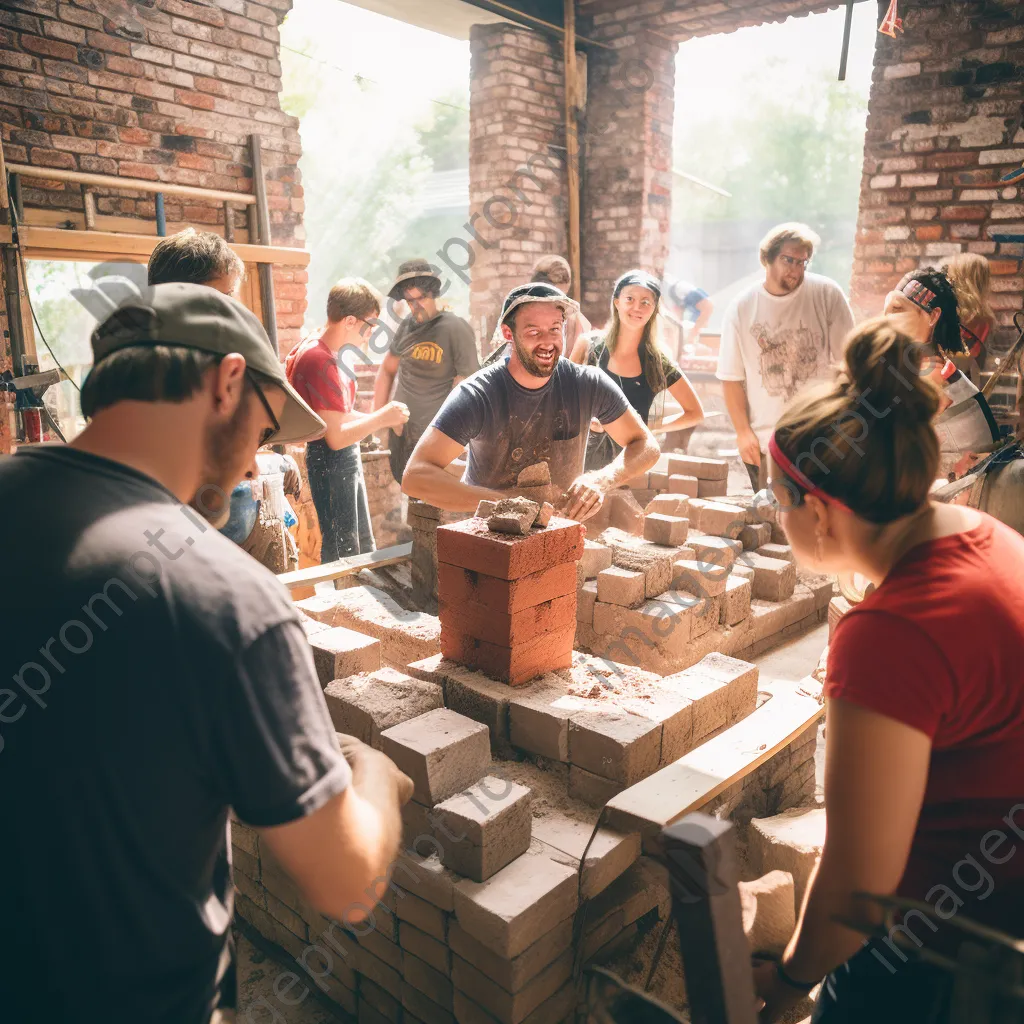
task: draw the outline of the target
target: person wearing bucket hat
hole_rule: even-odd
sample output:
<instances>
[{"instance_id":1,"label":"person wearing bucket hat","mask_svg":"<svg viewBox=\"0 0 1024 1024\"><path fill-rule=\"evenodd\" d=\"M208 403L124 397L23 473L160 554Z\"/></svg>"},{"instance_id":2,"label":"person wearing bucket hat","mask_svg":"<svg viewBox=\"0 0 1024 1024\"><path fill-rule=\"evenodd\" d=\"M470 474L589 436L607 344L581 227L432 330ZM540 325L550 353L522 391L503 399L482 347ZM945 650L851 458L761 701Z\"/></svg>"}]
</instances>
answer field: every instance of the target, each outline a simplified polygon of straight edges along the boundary
<instances>
[{"instance_id":1,"label":"person wearing bucket hat","mask_svg":"<svg viewBox=\"0 0 1024 1024\"><path fill-rule=\"evenodd\" d=\"M235 1006L229 812L252 828L309 903L331 919L350 913L386 877L401 835L401 806L413 784L382 754L334 731L296 607L275 576L201 518L187 503L208 488L229 490L264 439L301 440L319 435L324 425L293 392L257 319L239 303L203 285L158 284L125 302L91 335L95 364L81 390L87 426L69 445L30 445L0 459L0 489L19 498L1 506L0 529L16 540L5 552L5 568L19 580L18 600L5 602L0 674L17 689L0 691L0 814L5 825L0 871L20 883L6 894L1 942L0 1000L4 1020L63 1021L79 1018L83 991L108 1023L209 1021L217 1008ZM88 923L89 940L68 960L61 935L47 924L64 915Z\"/></svg>"},{"instance_id":2,"label":"person wearing bucket hat","mask_svg":"<svg viewBox=\"0 0 1024 1024\"><path fill-rule=\"evenodd\" d=\"M579 340L571 355L572 361L598 366L616 382L642 420L650 425L652 408L657 431L666 433L691 428L703 420L705 410L687 378L659 344L657 329L662 288L658 278L642 270L632 270L620 276L613 286L610 321L605 330ZM616 444L599 429L593 427L588 447L586 468L596 469L608 464L619 453ZM680 405L681 413L664 418L665 396L669 395Z\"/></svg>"},{"instance_id":3,"label":"person wearing bucket hat","mask_svg":"<svg viewBox=\"0 0 1024 1024\"><path fill-rule=\"evenodd\" d=\"M374 392L374 412L385 407L392 398L408 407L410 416L405 426L391 430L389 441L391 470L396 480L401 481L409 457L416 443L454 387L479 368L476 338L469 324L452 312L438 309L437 301L443 285L436 269L424 259L413 259L402 263L388 294L391 301L405 300L411 311L398 327L378 371Z\"/></svg>"},{"instance_id":4,"label":"person wearing bucket hat","mask_svg":"<svg viewBox=\"0 0 1024 1024\"><path fill-rule=\"evenodd\" d=\"M653 437L612 380L595 367L581 366L562 358L566 317L577 305L552 284L532 283L513 288L504 301L500 318L504 339L511 344L508 357L481 370L450 395L413 452L402 484L405 493L448 511L473 511L480 500L516 493L523 470L545 463L549 481L551 495L560 514L583 521L600 511L606 493L624 481L639 475L656 463L660 451ZM594 473L583 473L586 446L591 420L596 418L623 450L611 464ZM469 455L463 480L456 479L446 469L465 447Z\"/></svg>"}]
</instances>

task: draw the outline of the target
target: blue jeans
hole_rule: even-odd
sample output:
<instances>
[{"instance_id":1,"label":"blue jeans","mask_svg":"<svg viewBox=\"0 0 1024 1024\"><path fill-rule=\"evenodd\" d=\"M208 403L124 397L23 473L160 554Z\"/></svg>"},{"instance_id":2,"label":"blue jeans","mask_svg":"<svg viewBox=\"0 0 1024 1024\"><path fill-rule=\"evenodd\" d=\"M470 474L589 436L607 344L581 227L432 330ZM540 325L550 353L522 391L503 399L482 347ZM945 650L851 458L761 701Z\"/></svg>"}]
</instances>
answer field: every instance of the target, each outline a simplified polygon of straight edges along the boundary
<instances>
[{"instance_id":1,"label":"blue jeans","mask_svg":"<svg viewBox=\"0 0 1024 1024\"><path fill-rule=\"evenodd\" d=\"M372 552L375 548L358 444L334 451L322 439L307 443L306 464L312 499L316 510L322 536L321 562L325 563L352 555Z\"/></svg>"}]
</instances>

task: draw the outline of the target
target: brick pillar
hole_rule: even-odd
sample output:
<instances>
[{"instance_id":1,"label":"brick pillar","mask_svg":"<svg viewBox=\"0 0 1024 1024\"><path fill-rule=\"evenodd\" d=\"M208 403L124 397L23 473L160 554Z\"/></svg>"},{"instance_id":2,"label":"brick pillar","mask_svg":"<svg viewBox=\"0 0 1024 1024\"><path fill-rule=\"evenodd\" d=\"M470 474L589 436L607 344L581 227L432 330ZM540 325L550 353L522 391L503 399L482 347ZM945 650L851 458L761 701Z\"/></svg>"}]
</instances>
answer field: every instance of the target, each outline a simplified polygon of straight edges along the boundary
<instances>
[{"instance_id":1,"label":"brick pillar","mask_svg":"<svg viewBox=\"0 0 1024 1024\"><path fill-rule=\"evenodd\" d=\"M466 245L472 245L470 324L480 334L482 317L486 317L485 339L493 332L503 298L510 288L529 279L533 262L545 252L566 253L566 175L564 161L564 79L559 41L526 29L504 24L474 25L471 30L470 147L470 220L461 242L446 245L453 264L467 263Z\"/></svg>"},{"instance_id":2,"label":"brick pillar","mask_svg":"<svg viewBox=\"0 0 1024 1024\"><path fill-rule=\"evenodd\" d=\"M853 304L859 316L881 313L884 297L905 272L963 251L981 252L992 260L994 306L1004 325L1024 303L1020 245L996 242L991 235L1001 232L1024 233L1024 190L1001 184L999 178L1024 161L1024 134L1020 122L1024 89L1024 5L1008 0L987 4L950 4L932 0L913 0L900 6L907 30L895 40L878 37L866 135L864 171L851 291Z\"/></svg>"},{"instance_id":3,"label":"brick pillar","mask_svg":"<svg viewBox=\"0 0 1024 1024\"><path fill-rule=\"evenodd\" d=\"M624 38L631 44L613 51L601 50L591 53L588 68L588 94L585 122L580 131L585 133L581 230L582 240L582 302L584 313L599 325L607 320L612 282L624 271L637 266L661 276L669 252L672 178L672 126L674 103L674 63L677 45L662 37L642 33Z\"/></svg>"}]
</instances>

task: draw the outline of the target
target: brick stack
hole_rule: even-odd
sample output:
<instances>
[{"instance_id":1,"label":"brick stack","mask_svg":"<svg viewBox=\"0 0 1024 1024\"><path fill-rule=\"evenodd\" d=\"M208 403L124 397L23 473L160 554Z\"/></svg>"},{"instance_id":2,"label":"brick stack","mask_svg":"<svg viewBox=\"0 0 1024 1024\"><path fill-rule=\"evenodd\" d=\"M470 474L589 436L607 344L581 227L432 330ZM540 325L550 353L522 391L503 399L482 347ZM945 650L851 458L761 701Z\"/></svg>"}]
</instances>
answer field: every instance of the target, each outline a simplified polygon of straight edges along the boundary
<instances>
[{"instance_id":1,"label":"brick stack","mask_svg":"<svg viewBox=\"0 0 1024 1024\"><path fill-rule=\"evenodd\" d=\"M533 528L525 537L490 532L485 521L475 517L460 523L440 527L437 531L438 585L442 654L453 661L477 669L501 682L518 685L541 674L571 665L576 619L576 564L584 552L584 529L575 521L552 518L546 528Z\"/></svg>"},{"instance_id":2,"label":"brick stack","mask_svg":"<svg viewBox=\"0 0 1024 1024\"><path fill-rule=\"evenodd\" d=\"M465 514L444 511L416 499L410 499L408 503L407 516L408 525L411 530L412 548L411 570L412 574L412 599L416 607L431 614L437 614L438 581L437 532L439 525L459 522L467 518Z\"/></svg>"}]
</instances>

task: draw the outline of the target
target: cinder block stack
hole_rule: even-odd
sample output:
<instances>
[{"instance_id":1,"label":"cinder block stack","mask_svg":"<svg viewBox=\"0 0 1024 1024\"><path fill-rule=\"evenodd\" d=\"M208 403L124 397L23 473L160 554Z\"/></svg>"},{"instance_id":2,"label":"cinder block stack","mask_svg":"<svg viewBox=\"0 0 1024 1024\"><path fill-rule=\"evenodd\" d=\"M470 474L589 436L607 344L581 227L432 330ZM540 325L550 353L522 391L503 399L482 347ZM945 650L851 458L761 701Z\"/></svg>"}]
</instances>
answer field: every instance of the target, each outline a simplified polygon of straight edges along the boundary
<instances>
[{"instance_id":1,"label":"cinder block stack","mask_svg":"<svg viewBox=\"0 0 1024 1024\"><path fill-rule=\"evenodd\" d=\"M495 679L516 686L547 672L571 666L576 620L577 563L584 554L584 530L577 522L553 517L545 528L534 528L523 536L493 532L480 517L437 529L438 587L442 653L451 660L479 670Z\"/></svg>"},{"instance_id":2,"label":"cinder block stack","mask_svg":"<svg viewBox=\"0 0 1024 1024\"><path fill-rule=\"evenodd\" d=\"M411 565L413 602L418 609L433 614L437 614L438 580L436 535L439 525L461 521L467 517L463 513L446 512L416 499L410 499L408 504L407 521L412 533L412 548Z\"/></svg>"}]
</instances>

